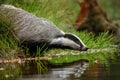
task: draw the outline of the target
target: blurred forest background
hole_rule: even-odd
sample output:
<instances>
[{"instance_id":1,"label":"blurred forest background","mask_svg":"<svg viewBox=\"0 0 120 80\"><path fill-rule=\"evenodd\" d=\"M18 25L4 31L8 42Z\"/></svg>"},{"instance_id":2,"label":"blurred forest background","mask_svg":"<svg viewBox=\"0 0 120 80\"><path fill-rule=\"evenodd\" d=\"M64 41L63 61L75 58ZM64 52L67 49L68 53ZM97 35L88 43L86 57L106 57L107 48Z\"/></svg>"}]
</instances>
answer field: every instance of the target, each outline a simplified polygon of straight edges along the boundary
<instances>
[{"instance_id":1,"label":"blurred forest background","mask_svg":"<svg viewBox=\"0 0 120 80\"><path fill-rule=\"evenodd\" d=\"M120 0L97 0L102 9L107 13L109 19L111 20L115 20L116 21L120 19L120 8L119 10L120 6Z\"/></svg>"},{"instance_id":2,"label":"blurred forest background","mask_svg":"<svg viewBox=\"0 0 120 80\"><path fill-rule=\"evenodd\" d=\"M72 15L72 16L67 17L65 17L73 22L72 23L75 21L76 16L78 13L80 9L79 5L78 4L77 0L0 0L0 4L12 4L18 6L23 7L24 4L24 9L26 6L27 10L34 13L35 15L35 11L33 12L32 10L36 10L34 9L35 7L32 8L32 6L30 7L29 7L31 3L32 4L33 4L34 7L36 4L36 8L37 8L42 11L44 12L46 9L46 13L47 11L50 12L52 11L48 11L51 9L47 9L48 8L55 9L60 5L56 5L59 4L62 6L58 8L60 9L57 9L56 14L60 14L61 15L57 15L55 16L63 17L62 15L65 11L66 15L64 13L64 17L70 15ZM120 18L120 0L97 0L97 1L102 9L106 12L109 19L114 21L118 21ZM42 9L43 9L43 5L41 7L41 4L45 4L44 5L44 9L46 6L46 8L44 11ZM70 13L69 11L68 13L68 9L71 9ZM73 20L71 20L71 18L73 15L73 18L74 16ZM44 14L46 15L46 17L49 13ZM32 9L29 9L27 8L31 8ZM45 17L44 15L43 17ZM37 2L39 3L36 3Z\"/></svg>"}]
</instances>

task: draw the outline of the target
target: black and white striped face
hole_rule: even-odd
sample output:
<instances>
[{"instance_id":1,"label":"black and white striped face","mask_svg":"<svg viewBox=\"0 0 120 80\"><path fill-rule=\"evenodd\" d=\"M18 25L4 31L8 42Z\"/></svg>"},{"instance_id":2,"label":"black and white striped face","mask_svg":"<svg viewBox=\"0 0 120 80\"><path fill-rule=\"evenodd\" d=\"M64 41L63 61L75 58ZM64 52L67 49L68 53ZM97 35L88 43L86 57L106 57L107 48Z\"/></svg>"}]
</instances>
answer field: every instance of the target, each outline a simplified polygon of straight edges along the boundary
<instances>
[{"instance_id":1,"label":"black and white striped face","mask_svg":"<svg viewBox=\"0 0 120 80\"><path fill-rule=\"evenodd\" d=\"M51 41L50 45L55 45L59 46L66 47L77 50L84 51L88 50L88 47L81 41L83 40L81 40L76 36L72 34L66 34L62 36L60 36L56 38Z\"/></svg>"}]
</instances>

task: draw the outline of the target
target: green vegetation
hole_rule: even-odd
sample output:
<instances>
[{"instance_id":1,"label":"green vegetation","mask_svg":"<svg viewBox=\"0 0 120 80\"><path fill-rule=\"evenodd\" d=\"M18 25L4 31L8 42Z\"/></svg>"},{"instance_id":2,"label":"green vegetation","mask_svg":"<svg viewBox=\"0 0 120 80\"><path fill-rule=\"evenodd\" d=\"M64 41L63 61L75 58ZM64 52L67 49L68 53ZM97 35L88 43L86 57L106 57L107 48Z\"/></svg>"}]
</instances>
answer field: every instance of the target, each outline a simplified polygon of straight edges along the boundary
<instances>
[{"instance_id":1,"label":"green vegetation","mask_svg":"<svg viewBox=\"0 0 120 80\"><path fill-rule=\"evenodd\" d=\"M18 52L19 51L18 42L16 38L15 37L15 33L13 29L11 28L13 27L11 21L6 19L6 16L3 16L1 13L0 15L0 54L5 54L5 55L1 57L3 58L9 58L10 59L15 58L15 56Z\"/></svg>"},{"instance_id":2,"label":"green vegetation","mask_svg":"<svg viewBox=\"0 0 120 80\"><path fill-rule=\"evenodd\" d=\"M98 0L99 4L102 8L107 14L108 18L110 18L110 20L114 20L112 21L117 22L118 21L120 17L119 14L120 12L119 8L120 6L120 2L117 0L113 0L105 2L105 0ZM118 20L117 21L117 19L118 19Z\"/></svg>"},{"instance_id":3,"label":"green vegetation","mask_svg":"<svg viewBox=\"0 0 120 80\"><path fill-rule=\"evenodd\" d=\"M3 63L1 66L0 75L0 77L1 75L0 80L16 80L16 78L18 78L20 74L20 69L19 64L15 63L11 63L5 64Z\"/></svg>"},{"instance_id":4,"label":"green vegetation","mask_svg":"<svg viewBox=\"0 0 120 80\"><path fill-rule=\"evenodd\" d=\"M77 0L3 0L5 1L1 1L0 3L12 4L13 5L21 8L24 9L29 12L39 17L42 17L48 19L58 26L58 27L64 31L69 33L73 33L75 34L82 39L84 43L91 49L98 49L111 48L111 46L112 45L113 45L112 39L112 35L108 36L108 32L101 33L98 37L96 37L91 33L86 32L88 31L77 32L73 29L68 27L72 26L72 23L73 25L75 21L79 10L79 7L77 3ZM112 58L113 54L112 53L110 54L103 52L98 52L90 53L89 49L86 53L72 50L55 49L51 49L53 50L46 51L44 52L46 56L52 56L52 60L48 61L51 63L63 63L75 61L81 59L87 59L91 61L93 61L97 59L101 61L106 61L106 59L108 56ZM8 54L14 52L13 56L19 52L20 50L20 48L18 46L18 42L14 35L16 35L15 34L12 28L13 27L10 21L6 19L5 20L5 16L0 15L0 54ZM72 53L77 54L79 55L72 55ZM59 56L55 56L59 54L62 54ZM110 53L113 50L111 49ZM39 55L38 53L37 51L37 55ZM40 51L39 49L38 51ZM65 54L67 55L64 55Z\"/></svg>"}]
</instances>

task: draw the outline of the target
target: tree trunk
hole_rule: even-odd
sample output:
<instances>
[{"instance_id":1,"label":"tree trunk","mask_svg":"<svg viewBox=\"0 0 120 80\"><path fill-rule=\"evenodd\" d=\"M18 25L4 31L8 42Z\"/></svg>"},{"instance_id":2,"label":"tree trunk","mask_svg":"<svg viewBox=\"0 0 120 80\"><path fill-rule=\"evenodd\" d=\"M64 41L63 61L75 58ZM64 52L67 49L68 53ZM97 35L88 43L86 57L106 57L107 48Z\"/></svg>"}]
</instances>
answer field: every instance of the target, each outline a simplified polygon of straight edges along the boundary
<instances>
[{"instance_id":1,"label":"tree trunk","mask_svg":"<svg viewBox=\"0 0 120 80\"><path fill-rule=\"evenodd\" d=\"M116 33L116 32L118 28L115 24L114 24L108 19L106 14L98 4L96 0L78 0L79 5L81 8L81 9L78 15L76 22L74 26L75 29L79 31L84 29L88 29L87 30L92 32L96 34L97 36L100 32L109 31L111 34L111 32Z\"/></svg>"}]
</instances>

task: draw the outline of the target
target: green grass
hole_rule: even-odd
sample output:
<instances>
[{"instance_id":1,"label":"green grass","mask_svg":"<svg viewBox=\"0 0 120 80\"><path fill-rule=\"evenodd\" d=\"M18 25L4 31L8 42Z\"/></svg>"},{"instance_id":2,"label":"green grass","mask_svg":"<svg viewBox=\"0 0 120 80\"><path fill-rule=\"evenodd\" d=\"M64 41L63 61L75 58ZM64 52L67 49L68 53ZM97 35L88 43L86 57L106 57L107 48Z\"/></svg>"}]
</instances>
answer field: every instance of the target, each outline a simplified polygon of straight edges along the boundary
<instances>
[{"instance_id":1,"label":"green grass","mask_svg":"<svg viewBox=\"0 0 120 80\"><path fill-rule=\"evenodd\" d=\"M15 56L18 52L19 51L18 42L15 36L15 33L13 29L11 28L13 27L11 21L6 19L6 16L3 16L1 13L0 16L0 54L6 54L3 56L2 57L11 59L12 58L14 57L15 59Z\"/></svg>"},{"instance_id":2,"label":"green grass","mask_svg":"<svg viewBox=\"0 0 120 80\"><path fill-rule=\"evenodd\" d=\"M50 20L51 21L61 29L66 32L75 34L82 39L84 43L91 49L100 49L109 48L114 44L112 41L112 35L109 35L108 37L108 32L101 33L98 37L95 37L93 34L86 31L77 32L72 28L68 28L75 22L77 15L79 11L79 7L77 3L77 0L5 0L0 2L1 3L11 4L15 6L20 7L33 14L39 17L42 17ZM105 53L106 52L98 52L90 53L89 55L89 51L86 53L82 53L78 55L70 55L73 53L77 54L80 53L79 51L58 49L54 49L50 50L45 52L44 51L45 55L49 55L52 56L52 60L48 61L51 63L66 63L75 61L81 59L87 59L91 61L93 61L97 59L101 61L104 60L104 61L108 60L106 59L109 55L111 57L110 55ZM13 30L12 27L13 27L10 21L6 19L2 19L6 17L3 16L0 16L0 50L0 54L8 54L12 52L13 49L17 55L20 49L18 46L18 42L11 30ZM57 53L58 55L59 53L68 54L66 55L61 55L56 57ZM39 55L39 52L37 52L37 55ZM112 54L111 54L112 56L114 55Z\"/></svg>"}]
</instances>

